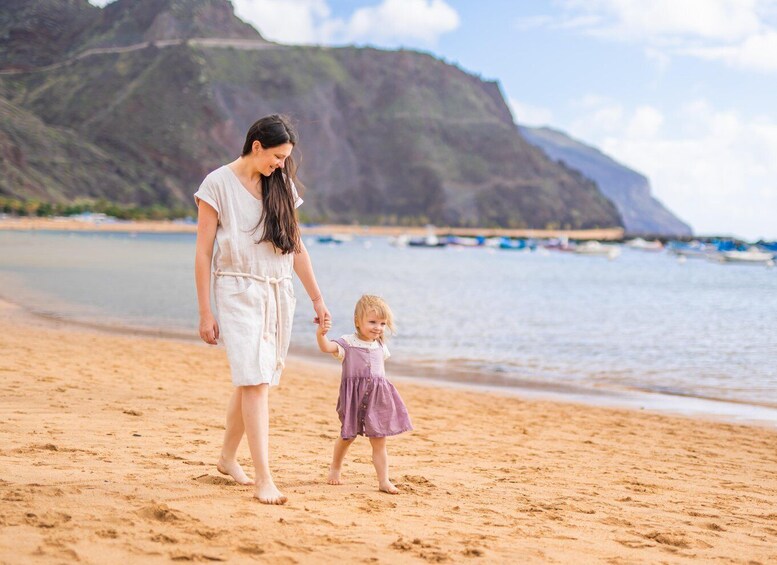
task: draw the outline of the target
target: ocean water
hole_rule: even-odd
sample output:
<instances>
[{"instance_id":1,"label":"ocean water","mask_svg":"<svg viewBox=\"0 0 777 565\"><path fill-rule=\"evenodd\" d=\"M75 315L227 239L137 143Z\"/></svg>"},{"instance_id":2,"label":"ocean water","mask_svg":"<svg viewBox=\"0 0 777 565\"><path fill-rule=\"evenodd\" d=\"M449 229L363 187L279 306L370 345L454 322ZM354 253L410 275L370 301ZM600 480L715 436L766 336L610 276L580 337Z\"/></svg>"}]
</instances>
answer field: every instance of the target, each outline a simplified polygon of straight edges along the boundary
<instances>
[{"instance_id":1,"label":"ocean water","mask_svg":"<svg viewBox=\"0 0 777 565\"><path fill-rule=\"evenodd\" d=\"M400 331L389 341L393 355L390 371L398 374L514 390L524 394L551 395L624 405L722 415L777 424L777 269L696 261L680 263L668 254L625 250L617 260L546 251L524 252L461 248L432 249L394 248L383 238L362 238L337 246L317 244L313 238L306 238L319 282L334 319L333 337L352 331L353 306L362 292L382 295L393 308ZM196 339L198 319L193 274L194 235L37 232L0 232L0 296L38 312L67 319L115 327L143 328ZM298 305L292 339L292 353L315 355L313 312L297 280Z\"/></svg>"}]
</instances>

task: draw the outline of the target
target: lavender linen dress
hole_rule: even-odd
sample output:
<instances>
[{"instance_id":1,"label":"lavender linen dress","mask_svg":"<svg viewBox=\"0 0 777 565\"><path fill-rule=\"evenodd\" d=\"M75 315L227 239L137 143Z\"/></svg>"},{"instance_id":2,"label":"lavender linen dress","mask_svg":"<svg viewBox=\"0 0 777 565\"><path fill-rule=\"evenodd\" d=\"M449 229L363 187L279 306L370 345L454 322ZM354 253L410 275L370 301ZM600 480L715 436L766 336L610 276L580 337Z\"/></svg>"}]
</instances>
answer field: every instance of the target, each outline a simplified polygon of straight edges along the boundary
<instances>
[{"instance_id":1,"label":"lavender linen dress","mask_svg":"<svg viewBox=\"0 0 777 565\"><path fill-rule=\"evenodd\" d=\"M385 437L399 434L413 429L406 407L395 387L385 377L383 347L371 349L351 345L343 338L333 340L344 350L344 358L342 362L342 377L337 406L337 410L341 424L341 438L350 440L360 434L369 437Z\"/></svg>"}]
</instances>

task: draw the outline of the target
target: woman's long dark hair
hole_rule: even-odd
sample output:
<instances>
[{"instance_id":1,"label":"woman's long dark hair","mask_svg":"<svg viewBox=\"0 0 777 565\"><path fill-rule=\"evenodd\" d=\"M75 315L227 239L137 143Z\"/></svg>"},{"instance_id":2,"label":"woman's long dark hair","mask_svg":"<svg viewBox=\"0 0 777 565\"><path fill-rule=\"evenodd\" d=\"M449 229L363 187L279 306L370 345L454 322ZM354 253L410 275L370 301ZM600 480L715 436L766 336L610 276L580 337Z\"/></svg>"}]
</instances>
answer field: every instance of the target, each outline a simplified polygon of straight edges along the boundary
<instances>
[{"instance_id":1,"label":"woman's long dark hair","mask_svg":"<svg viewBox=\"0 0 777 565\"><path fill-rule=\"evenodd\" d=\"M257 243L268 241L283 254L298 253L301 249L299 228L296 213L295 199L292 187L292 181L298 190L302 189L300 183L296 181L296 164L290 155L286 160L283 169L277 167L269 177L261 175L262 212L256 229L263 225L263 232ZM264 149L276 147L288 143L296 145L297 133L286 116L274 114L259 119L248 130L242 153L242 157L251 154L254 141L258 141Z\"/></svg>"}]
</instances>

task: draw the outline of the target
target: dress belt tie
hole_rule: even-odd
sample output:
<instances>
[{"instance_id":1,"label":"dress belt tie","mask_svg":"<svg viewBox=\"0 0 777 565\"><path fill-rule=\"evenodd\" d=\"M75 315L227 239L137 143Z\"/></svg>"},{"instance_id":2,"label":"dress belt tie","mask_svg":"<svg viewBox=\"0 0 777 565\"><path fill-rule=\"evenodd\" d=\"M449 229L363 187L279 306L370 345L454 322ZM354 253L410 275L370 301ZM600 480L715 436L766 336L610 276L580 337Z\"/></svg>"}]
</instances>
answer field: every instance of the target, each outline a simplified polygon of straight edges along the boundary
<instances>
[{"instance_id":1,"label":"dress belt tie","mask_svg":"<svg viewBox=\"0 0 777 565\"><path fill-rule=\"evenodd\" d=\"M283 369L285 365L282 353L283 343L285 343L283 332L284 325L281 321L286 319L282 315L282 303L280 299L280 283L285 280L292 280L291 274L279 277L272 277L239 272L224 271L218 270L214 274L216 277L231 276L251 279L265 283L267 287L263 334L263 339L268 340L270 336L270 328L269 307L270 293L274 294L276 309L276 369Z\"/></svg>"}]
</instances>

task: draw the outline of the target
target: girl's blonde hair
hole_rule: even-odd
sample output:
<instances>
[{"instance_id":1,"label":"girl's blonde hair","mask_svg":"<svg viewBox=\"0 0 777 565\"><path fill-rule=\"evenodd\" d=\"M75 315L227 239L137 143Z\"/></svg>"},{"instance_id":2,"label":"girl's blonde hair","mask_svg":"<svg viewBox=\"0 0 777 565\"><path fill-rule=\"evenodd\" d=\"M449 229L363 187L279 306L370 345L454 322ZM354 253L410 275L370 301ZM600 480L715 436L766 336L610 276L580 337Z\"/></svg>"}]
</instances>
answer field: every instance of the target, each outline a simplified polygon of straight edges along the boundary
<instances>
[{"instance_id":1,"label":"girl's blonde hair","mask_svg":"<svg viewBox=\"0 0 777 565\"><path fill-rule=\"evenodd\" d=\"M362 317L373 311L379 317L386 320L386 325L392 334L396 334L396 329L394 323L393 313L387 303L380 297L373 295L363 295L359 300L356 305L354 313L354 323L357 328Z\"/></svg>"}]
</instances>

